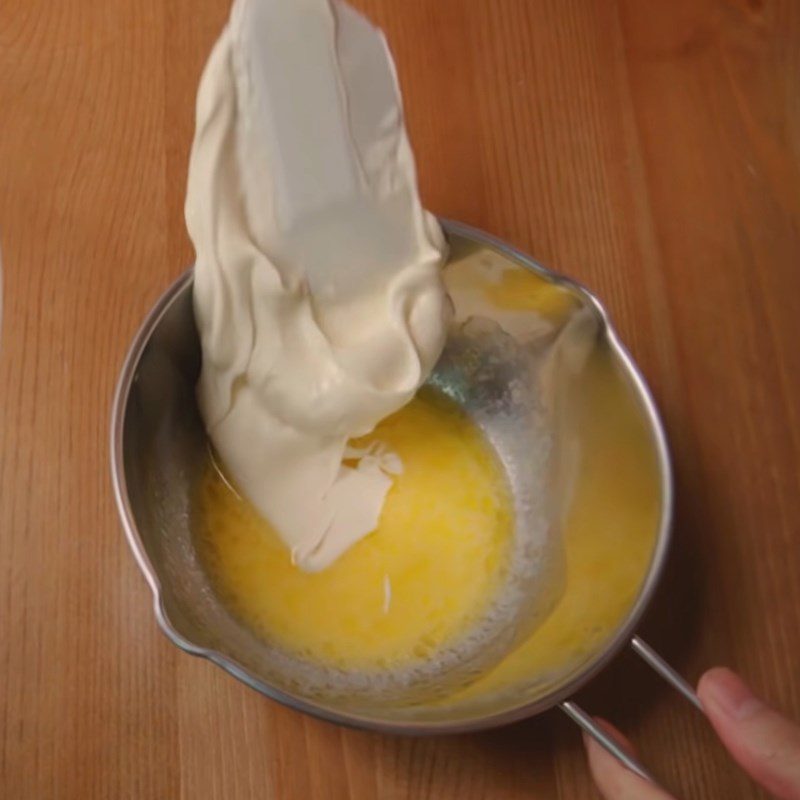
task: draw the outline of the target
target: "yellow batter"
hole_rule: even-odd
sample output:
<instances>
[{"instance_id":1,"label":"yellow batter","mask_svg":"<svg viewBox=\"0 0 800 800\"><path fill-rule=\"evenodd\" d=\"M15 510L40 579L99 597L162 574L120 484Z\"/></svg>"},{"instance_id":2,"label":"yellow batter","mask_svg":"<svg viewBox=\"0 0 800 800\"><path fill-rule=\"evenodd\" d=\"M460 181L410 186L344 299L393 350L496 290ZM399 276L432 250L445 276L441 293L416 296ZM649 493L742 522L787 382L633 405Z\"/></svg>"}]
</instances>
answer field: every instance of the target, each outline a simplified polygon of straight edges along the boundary
<instances>
[{"instance_id":1,"label":"yellow batter","mask_svg":"<svg viewBox=\"0 0 800 800\"><path fill-rule=\"evenodd\" d=\"M486 615L503 583L513 536L513 508L501 466L477 427L452 403L425 390L406 407L380 424L373 434L355 443L358 447L375 438L387 444L403 461L404 471L396 479L385 504L377 531L359 542L323 572L309 574L292 565L287 548L248 503L237 497L212 466L199 493L200 551L220 591L236 615L261 634L293 653L346 669L369 670L403 666L427 659L443 646L456 642Z\"/></svg>"}]
</instances>

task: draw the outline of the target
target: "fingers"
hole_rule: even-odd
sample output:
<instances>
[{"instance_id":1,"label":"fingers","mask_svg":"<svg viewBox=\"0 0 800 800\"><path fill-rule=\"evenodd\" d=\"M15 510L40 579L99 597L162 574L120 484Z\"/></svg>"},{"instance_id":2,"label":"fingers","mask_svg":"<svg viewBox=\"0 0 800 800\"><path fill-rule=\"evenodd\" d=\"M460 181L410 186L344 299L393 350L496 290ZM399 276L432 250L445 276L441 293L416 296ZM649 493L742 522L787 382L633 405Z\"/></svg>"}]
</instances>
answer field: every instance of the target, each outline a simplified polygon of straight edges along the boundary
<instances>
[{"instance_id":1,"label":"fingers","mask_svg":"<svg viewBox=\"0 0 800 800\"><path fill-rule=\"evenodd\" d=\"M605 800L675 800L671 796L658 787L635 774L629 770L590 736L584 733L584 741L586 748L592 777ZM597 723L623 746L629 753L634 754L634 749L630 742L615 728L605 720L596 719Z\"/></svg>"},{"instance_id":2,"label":"fingers","mask_svg":"<svg viewBox=\"0 0 800 800\"><path fill-rule=\"evenodd\" d=\"M800 800L800 728L779 714L755 696L743 681L733 672L725 668L713 668L703 676L698 687L698 695L708 718L734 759L759 783L782 800Z\"/></svg>"},{"instance_id":3,"label":"fingers","mask_svg":"<svg viewBox=\"0 0 800 800\"><path fill-rule=\"evenodd\" d=\"M781 800L800 800L800 728L756 697L741 679L728 669L716 667L705 674L698 685L698 694L707 716L735 760L759 783ZM605 800L674 800L670 795L631 772L589 736L584 735L591 773ZM633 754L633 747L609 722L596 721L627 750Z\"/></svg>"}]
</instances>

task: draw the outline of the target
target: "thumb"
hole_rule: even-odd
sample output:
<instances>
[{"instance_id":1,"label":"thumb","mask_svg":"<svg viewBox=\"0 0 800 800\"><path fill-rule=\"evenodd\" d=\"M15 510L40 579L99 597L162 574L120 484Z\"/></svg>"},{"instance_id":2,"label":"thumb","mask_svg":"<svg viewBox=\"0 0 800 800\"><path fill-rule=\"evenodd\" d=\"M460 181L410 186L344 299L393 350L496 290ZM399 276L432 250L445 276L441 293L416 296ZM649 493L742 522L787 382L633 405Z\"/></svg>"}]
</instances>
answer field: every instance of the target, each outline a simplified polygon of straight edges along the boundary
<instances>
[{"instance_id":1,"label":"thumb","mask_svg":"<svg viewBox=\"0 0 800 800\"><path fill-rule=\"evenodd\" d=\"M731 669L715 668L708 671L700 680L698 694L706 714L730 754L751 777L782 800L800 800L800 728L771 708L753 694L747 685Z\"/></svg>"}]
</instances>

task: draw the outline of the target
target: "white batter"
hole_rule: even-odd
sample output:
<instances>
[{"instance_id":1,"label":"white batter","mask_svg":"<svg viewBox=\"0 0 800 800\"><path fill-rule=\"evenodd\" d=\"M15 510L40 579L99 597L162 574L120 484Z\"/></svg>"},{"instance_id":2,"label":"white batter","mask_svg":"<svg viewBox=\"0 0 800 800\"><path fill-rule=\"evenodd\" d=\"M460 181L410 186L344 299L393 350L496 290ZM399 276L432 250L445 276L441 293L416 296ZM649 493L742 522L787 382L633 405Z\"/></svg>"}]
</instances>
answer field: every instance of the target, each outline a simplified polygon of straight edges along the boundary
<instances>
[{"instance_id":1,"label":"white batter","mask_svg":"<svg viewBox=\"0 0 800 800\"><path fill-rule=\"evenodd\" d=\"M382 34L346 4L328 0L234 0L230 19L211 55L200 84L186 204L187 225L196 249L194 300L204 363L196 393L211 441L237 486L274 526L302 569L321 570L376 526L393 471L401 469L398 458L386 452L348 453L346 443L407 403L430 372L443 347L449 304L439 273L446 245L436 220L421 208L393 62Z\"/></svg>"}]
</instances>

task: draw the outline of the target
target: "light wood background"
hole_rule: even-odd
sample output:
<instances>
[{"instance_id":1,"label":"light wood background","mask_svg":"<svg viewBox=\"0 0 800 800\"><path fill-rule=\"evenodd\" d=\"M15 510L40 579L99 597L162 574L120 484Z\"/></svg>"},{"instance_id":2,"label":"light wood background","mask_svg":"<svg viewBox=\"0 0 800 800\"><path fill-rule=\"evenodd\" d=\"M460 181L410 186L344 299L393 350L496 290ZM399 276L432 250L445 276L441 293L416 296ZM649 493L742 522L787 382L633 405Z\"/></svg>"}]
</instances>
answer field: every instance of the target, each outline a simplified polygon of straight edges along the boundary
<instances>
[{"instance_id":1,"label":"light wood background","mask_svg":"<svg viewBox=\"0 0 800 800\"><path fill-rule=\"evenodd\" d=\"M401 739L344 730L277 707L217 669L176 650L156 629L148 591L124 542L110 492L107 449L109 408L115 378L134 330L159 293L193 260L181 215L198 74L227 13L227 0L4 0L0 4L0 231L5 283L0 369L0 797L7 798L365 798L454 800L593 797L576 729L555 713L496 732L459 738ZM679 489L676 543L671 568L644 632L691 680L716 661L735 665L771 700L800 718L800 2L782 0L359 0L362 7L385 29L397 59L426 202L434 211L487 229L589 285L603 297L655 390L673 442ZM644 759L681 798L758 797L758 791L731 767L700 716L626 655L580 697L589 710L609 716L639 742Z\"/></svg>"}]
</instances>

